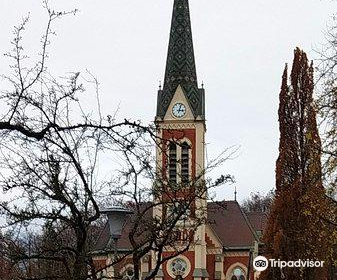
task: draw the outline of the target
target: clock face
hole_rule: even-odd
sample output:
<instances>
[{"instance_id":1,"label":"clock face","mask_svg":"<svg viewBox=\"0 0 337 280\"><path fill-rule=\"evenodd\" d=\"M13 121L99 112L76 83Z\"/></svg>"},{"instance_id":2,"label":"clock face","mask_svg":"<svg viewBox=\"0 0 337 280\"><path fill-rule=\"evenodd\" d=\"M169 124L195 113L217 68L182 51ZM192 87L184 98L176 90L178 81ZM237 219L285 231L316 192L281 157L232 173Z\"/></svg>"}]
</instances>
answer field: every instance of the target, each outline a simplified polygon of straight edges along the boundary
<instances>
[{"instance_id":1,"label":"clock face","mask_svg":"<svg viewBox=\"0 0 337 280\"><path fill-rule=\"evenodd\" d=\"M178 118L179 118L183 117L186 113L186 108L184 104L180 103L177 103L173 106L172 111L173 115Z\"/></svg>"}]
</instances>

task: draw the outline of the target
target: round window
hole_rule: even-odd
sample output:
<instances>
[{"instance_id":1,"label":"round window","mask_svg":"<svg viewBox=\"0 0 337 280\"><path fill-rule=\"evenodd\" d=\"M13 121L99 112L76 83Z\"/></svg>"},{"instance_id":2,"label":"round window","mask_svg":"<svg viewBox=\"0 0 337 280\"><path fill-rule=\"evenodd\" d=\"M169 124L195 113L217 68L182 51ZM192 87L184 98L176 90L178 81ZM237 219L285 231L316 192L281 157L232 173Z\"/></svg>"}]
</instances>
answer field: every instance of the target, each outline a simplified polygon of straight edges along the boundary
<instances>
[{"instance_id":1,"label":"round window","mask_svg":"<svg viewBox=\"0 0 337 280\"><path fill-rule=\"evenodd\" d=\"M245 277L244 271L239 267L237 267L233 269L232 273L231 280L243 280L247 279Z\"/></svg>"},{"instance_id":2,"label":"round window","mask_svg":"<svg viewBox=\"0 0 337 280\"><path fill-rule=\"evenodd\" d=\"M187 265L186 261L180 258L177 258L171 262L170 268L172 272L175 276L181 276L185 274L187 270Z\"/></svg>"},{"instance_id":3,"label":"round window","mask_svg":"<svg viewBox=\"0 0 337 280\"><path fill-rule=\"evenodd\" d=\"M123 276L123 280L134 280L134 269L131 267L130 267L126 269Z\"/></svg>"}]
</instances>

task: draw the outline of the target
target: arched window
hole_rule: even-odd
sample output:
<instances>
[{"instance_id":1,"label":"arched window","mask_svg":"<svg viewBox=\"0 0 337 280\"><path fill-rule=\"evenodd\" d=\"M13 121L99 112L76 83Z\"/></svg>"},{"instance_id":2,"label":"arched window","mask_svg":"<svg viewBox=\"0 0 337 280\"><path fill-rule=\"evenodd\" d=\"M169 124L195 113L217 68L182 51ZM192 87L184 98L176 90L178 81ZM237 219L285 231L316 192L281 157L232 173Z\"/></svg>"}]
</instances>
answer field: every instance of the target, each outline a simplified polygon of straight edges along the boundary
<instances>
[{"instance_id":1,"label":"arched window","mask_svg":"<svg viewBox=\"0 0 337 280\"><path fill-rule=\"evenodd\" d=\"M232 271L231 275L231 280L246 280L245 274L241 267L235 267Z\"/></svg>"},{"instance_id":2,"label":"arched window","mask_svg":"<svg viewBox=\"0 0 337 280\"><path fill-rule=\"evenodd\" d=\"M170 184L176 184L177 182L177 147L175 143L170 143L169 148L169 180Z\"/></svg>"},{"instance_id":3,"label":"arched window","mask_svg":"<svg viewBox=\"0 0 337 280\"><path fill-rule=\"evenodd\" d=\"M185 142L181 145L181 180L183 184L185 184L189 182L189 149L190 149L189 145Z\"/></svg>"},{"instance_id":4,"label":"arched window","mask_svg":"<svg viewBox=\"0 0 337 280\"><path fill-rule=\"evenodd\" d=\"M186 141L181 144L172 142L168 144L168 177L170 185L174 187L178 186L178 184L187 185L190 180L190 153L191 147Z\"/></svg>"}]
</instances>

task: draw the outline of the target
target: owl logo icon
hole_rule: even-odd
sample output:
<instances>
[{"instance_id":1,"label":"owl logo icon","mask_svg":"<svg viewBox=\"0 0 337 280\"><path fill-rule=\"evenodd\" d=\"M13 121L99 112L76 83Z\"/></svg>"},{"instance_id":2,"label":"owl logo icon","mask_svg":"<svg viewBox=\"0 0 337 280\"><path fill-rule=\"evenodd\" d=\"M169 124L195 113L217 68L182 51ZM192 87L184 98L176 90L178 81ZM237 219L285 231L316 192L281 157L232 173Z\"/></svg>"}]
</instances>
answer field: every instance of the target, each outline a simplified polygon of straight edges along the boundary
<instances>
[{"instance_id":1,"label":"owl logo icon","mask_svg":"<svg viewBox=\"0 0 337 280\"><path fill-rule=\"evenodd\" d=\"M267 269L268 267L268 261L265 257L261 256L259 256L255 258L253 262L254 269L257 271L263 271Z\"/></svg>"}]
</instances>

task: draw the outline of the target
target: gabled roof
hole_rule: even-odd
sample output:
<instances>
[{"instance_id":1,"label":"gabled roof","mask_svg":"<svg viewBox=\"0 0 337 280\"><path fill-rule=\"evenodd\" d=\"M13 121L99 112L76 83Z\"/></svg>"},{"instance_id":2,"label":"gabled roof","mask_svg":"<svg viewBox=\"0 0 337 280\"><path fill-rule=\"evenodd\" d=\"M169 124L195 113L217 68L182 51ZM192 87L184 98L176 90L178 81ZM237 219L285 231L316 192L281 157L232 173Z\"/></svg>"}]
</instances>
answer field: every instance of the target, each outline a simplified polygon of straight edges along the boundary
<instances>
[{"instance_id":1,"label":"gabled roof","mask_svg":"<svg viewBox=\"0 0 337 280\"><path fill-rule=\"evenodd\" d=\"M222 202L214 202L208 203L208 218L209 224L222 243L224 247L230 248L239 247L251 247L254 241L258 241L258 237L255 231L248 218L241 209L237 201L224 201Z\"/></svg>"},{"instance_id":2,"label":"gabled roof","mask_svg":"<svg viewBox=\"0 0 337 280\"><path fill-rule=\"evenodd\" d=\"M242 247L247 248L252 246L254 241L258 241L258 237L255 231L262 231L265 225L266 217L266 213L249 213L247 217L241 209L237 201L224 201L220 202L208 202L208 217L209 225L220 240L219 240L225 248L237 248ZM128 234L131 224L131 219L129 219L126 224L123 230L122 236L118 241L118 250L126 250L131 249L131 245L128 239ZM109 229L107 225L105 225L94 250L97 251L104 251L109 241ZM150 210L147 215L151 215Z\"/></svg>"},{"instance_id":3,"label":"gabled roof","mask_svg":"<svg viewBox=\"0 0 337 280\"><path fill-rule=\"evenodd\" d=\"M157 109L157 117L163 118L179 85L183 88L184 93L187 99L195 117L199 116L204 120L204 89L198 89L194 52L188 0L174 0L174 4L172 17L171 28L168 50L165 75L163 90L159 90L158 94Z\"/></svg>"}]
</instances>

